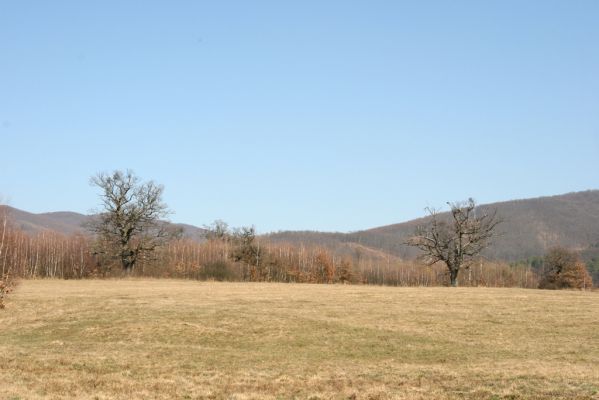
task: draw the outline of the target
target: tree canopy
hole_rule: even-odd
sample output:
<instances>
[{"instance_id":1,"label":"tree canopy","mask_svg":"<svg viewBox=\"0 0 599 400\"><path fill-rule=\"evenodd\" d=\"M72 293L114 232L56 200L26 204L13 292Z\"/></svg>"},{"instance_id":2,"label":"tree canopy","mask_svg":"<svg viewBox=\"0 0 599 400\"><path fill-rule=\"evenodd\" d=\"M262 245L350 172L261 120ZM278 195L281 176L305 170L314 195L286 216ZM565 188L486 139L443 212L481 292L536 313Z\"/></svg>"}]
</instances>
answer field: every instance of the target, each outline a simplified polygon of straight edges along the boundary
<instances>
[{"instance_id":1,"label":"tree canopy","mask_svg":"<svg viewBox=\"0 0 599 400\"><path fill-rule=\"evenodd\" d=\"M102 205L102 209L90 224L90 230L97 235L98 243L98 253L110 258L119 259L122 269L130 273L141 259L148 256L159 246L175 234L163 219L169 214L167 206L162 199L163 187L151 181L143 182L130 169L124 172L117 170L109 174L101 173L91 178L91 184L99 188Z\"/></svg>"},{"instance_id":2,"label":"tree canopy","mask_svg":"<svg viewBox=\"0 0 599 400\"><path fill-rule=\"evenodd\" d=\"M435 209L426 208L430 215L426 223L418 227L412 237L408 239L407 244L414 246L422 251L422 258L428 266L440 262L444 263L447 267L449 274L451 286L458 286L458 275L461 268L469 266L473 259L477 256L490 244L491 240L496 233L495 228L500 222L495 211L484 210L477 208L476 203L472 198L465 202L449 203L451 208L449 218L441 218Z\"/></svg>"}]
</instances>

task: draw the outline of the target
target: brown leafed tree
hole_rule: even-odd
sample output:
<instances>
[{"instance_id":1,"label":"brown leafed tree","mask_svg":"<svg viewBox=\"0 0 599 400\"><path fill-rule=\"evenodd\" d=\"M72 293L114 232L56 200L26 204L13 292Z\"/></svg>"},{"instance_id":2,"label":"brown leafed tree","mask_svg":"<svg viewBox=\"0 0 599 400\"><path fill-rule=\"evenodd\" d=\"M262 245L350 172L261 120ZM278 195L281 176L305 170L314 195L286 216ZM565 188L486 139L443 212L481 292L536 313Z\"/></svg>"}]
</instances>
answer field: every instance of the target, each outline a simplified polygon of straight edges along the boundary
<instances>
[{"instance_id":1,"label":"brown leafed tree","mask_svg":"<svg viewBox=\"0 0 599 400\"><path fill-rule=\"evenodd\" d=\"M351 261L349 259L345 259L341 262L339 270L339 281L342 283L351 283L353 278L352 265Z\"/></svg>"},{"instance_id":2,"label":"brown leafed tree","mask_svg":"<svg viewBox=\"0 0 599 400\"><path fill-rule=\"evenodd\" d=\"M588 272L585 265L576 252L560 247L554 247L549 250L545 256L543 264L544 272L543 276L539 284L539 288L544 289L558 289L569 288L582 289L593 288L592 278Z\"/></svg>"},{"instance_id":3,"label":"brown leafed tree","mask_svg":"<svg viewBox=\"0 0 599 400\"><path fill-rule=\"evenodd\" d=\"M118 260L125 272L131 273L140 260L148 258L154 250L176 234L163 219L169 214L166 204L162 201L163 187L151 181L143 182L130 170L123 172L117 170L110 174L101 173L91 178L91 184L98 187L101 191L102 209L89 225L90 230L96 234L99 246L98 253L106 257Z\"/></svg>"},{"instance_id":4,"label":"brown leafed tree","mask_svg":"<svg viewBox=\"0 0 599 400\"><path fill-rule=\"evenodd\" d=\"M318 281L325 283L334 283L336 274L336 270L334 262L328 251L320 249L317 253L315 258L315 262L317 270L319 277Z\"/></svg>"},{"instance_id":5,"label":"brown leafed tree","mask_svg":"<svg viewBox=\"0 0 599 400\"><path fill-rule=\"evenodd\" d=\"M430 215L428 223L417 228L415 234L407 240L407 244L419 248L423 253L422 258L428 266L440 262L444 263L449 271L450 283L454 287L458 285L458 274L462 268L469 267L474 258L480 254L490 243L492 238L496 235L495 229L500 222L495 211L483 210L477 207L473 199L469 199L467 202L449 203L451 209L449 219L441 218L435 209L427 209Z\"/></svg>"}]
</instances>

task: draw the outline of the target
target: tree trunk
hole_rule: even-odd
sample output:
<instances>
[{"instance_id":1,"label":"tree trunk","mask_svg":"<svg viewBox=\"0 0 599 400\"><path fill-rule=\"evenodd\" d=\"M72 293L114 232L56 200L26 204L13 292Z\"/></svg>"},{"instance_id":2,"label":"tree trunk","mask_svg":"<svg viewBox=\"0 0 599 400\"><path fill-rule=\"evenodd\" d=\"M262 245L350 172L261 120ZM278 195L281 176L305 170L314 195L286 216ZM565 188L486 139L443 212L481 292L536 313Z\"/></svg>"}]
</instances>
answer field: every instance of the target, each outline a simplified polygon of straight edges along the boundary
<instances>
[{"instance_id":1,"label":"tree trunk","mask_svg":"<svg viewBox=\"0 0 599 400\"><path fill-rule=\"evenodd\" d=\"M135 260L132 260L128 257L122 257L121 260L122 268L126 273L127 275L131 275L131 274L133 271L135 263Z\"/></svg>"},{"instance_id":2,"label":"tree trunk","mask_svg":"<svg viewBox=\"0 0 599 400\"><path fill-rule=\"evenodd\" d=\"M450 283L452 287L456 287L458 286L458 282L457 278L459 269L455 268L451 268L453 269L450 269Z\"/></svg>"}]
</instances>

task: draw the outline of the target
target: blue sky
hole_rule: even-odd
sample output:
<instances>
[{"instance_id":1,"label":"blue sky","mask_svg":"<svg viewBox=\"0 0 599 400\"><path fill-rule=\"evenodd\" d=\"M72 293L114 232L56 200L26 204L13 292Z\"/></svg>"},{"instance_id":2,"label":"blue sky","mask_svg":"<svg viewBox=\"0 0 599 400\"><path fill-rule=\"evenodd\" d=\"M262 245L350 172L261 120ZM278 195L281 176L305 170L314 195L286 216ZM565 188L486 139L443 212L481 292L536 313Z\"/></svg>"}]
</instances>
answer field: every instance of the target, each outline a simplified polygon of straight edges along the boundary
<instances>
[{"instance_id":1,"label":"blue sky","mask_svg":"<svg viewBox=\"0 0 599 400\"><path fill-rule=\"evenodd\" d=\"M481 203L599 188L599 1L251 1L101 1L0 1L0 195L14 207L36 212L63 210L86 212L98 206L97 191L87 183L96 172L128 168L165 186L165 199L174 213L171 220L201 225L221 218L235 226L255 224L260 232L289 229L350 231L398 222L421 216L425 206L441 207L447 202L473 197Z\"/></svg>"}]
</instances>

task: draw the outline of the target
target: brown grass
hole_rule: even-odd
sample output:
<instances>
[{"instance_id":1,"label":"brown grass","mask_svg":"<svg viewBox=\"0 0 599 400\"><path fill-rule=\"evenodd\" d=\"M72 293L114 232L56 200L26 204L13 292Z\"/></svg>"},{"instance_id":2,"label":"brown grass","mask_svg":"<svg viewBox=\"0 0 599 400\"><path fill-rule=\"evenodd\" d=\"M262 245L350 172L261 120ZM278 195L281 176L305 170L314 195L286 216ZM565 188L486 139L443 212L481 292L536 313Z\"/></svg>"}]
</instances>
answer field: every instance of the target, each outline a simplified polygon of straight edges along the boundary
<instances>
[{"instance_id":1,"label":"brown grass","mask_svg":"<svg viewBox=\"0 0 599 400\"><path fill-rule=\"evenodd\" d=\"M588 292L474 288L397 288L362 286L230 283L205 283L163 280L76 281L27 280L8 298L7 309L0 313L0 399L76 398L89 399L205 399L426 399L508 399L599 398L599 293Z\"/></svg>"}]
</instances>

